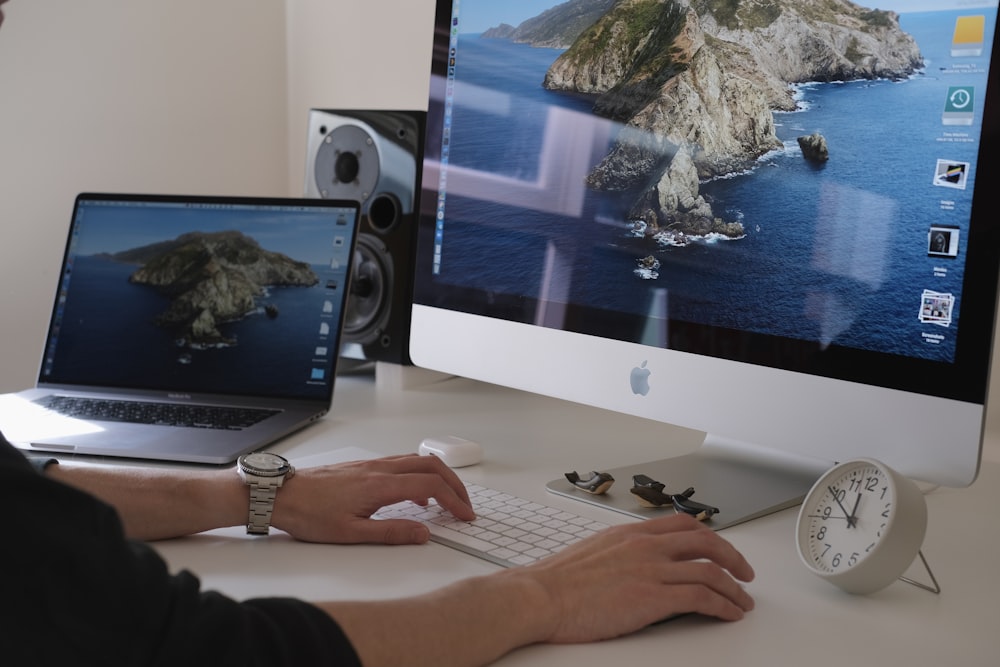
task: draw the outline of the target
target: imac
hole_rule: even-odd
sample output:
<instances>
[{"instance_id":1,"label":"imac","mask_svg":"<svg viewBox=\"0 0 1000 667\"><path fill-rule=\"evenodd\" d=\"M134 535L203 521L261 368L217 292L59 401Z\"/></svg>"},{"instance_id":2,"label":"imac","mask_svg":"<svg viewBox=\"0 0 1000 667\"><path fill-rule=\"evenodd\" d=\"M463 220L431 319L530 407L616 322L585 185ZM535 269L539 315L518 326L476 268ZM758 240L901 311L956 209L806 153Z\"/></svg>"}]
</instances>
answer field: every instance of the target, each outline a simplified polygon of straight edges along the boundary
<instances>
[{"instance_id":1,"label":"imac","mask_svg":"<svg viewBox=\"0 0 1000 667\"><path fill-rule=\"evenodd\" d=\"M416 365L695 429L708 435L697 453L651 462L625 460L615 476L643 472L671 486L694 485L698 499L719 507L718 528L797 504L821 472L837 461L874 457L912 478L947 486L969 486L978 474L997 299L1000 234L988 189L1000 179L1000 80L991 56L996 50L997 3L880 1L877 8L836 1L822 17L804 11L808 3L711 3L700 0L655 2L438 0L411 325L411 357ZM602 503L554 479L548 490Z\"/></svg>"}]
</instances>

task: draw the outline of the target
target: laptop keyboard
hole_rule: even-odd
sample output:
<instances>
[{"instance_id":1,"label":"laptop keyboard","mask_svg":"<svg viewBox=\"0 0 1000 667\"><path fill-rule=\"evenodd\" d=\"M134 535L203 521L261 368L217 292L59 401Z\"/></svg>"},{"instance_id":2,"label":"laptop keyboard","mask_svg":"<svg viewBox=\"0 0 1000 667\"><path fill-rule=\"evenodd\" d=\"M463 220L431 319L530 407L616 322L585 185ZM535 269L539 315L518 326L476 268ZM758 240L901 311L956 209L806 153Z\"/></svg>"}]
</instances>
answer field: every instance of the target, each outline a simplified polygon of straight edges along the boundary
<instances>
[{"instance_id":1,"label":"laptop keyboard","mask_svg":"<svg viewBox=\"0 0 1000 667\"><path fill-rule=\"evenodd\" d=\"M459 520L433 502L425 507L406 501L383 508L372 517L378 519L394 519L401 518L419 521L428 526L433 541L505 567L529 564L554 553L567 546L607 527L604 523L478 485L466 485L478 518L471 522Z\"/></svg>"},{"instance_id":2,"label":"laptop keyboard","mask_svg":"<svg viewBox=\"0 0 1000 667\"><path fill-rule=\"evenodd\" d=\"M96 421L106 421L231 430L245 429L280 411L272 409L243 408L120 400L101 399L52 395L38 400L38 404L65 416Z\"/></svg>"}]
</instances>

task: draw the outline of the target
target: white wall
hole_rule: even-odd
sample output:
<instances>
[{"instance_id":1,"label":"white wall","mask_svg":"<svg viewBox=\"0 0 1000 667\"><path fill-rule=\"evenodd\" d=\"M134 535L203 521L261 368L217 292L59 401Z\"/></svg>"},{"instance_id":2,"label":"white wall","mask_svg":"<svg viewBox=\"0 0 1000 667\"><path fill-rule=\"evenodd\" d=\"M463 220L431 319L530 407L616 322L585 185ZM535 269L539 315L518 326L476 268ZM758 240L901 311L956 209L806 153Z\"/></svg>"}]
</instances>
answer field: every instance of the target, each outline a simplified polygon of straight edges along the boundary
<instances>
[{"instance_id":1,"label":"white wall","mask_svg":"<svg viewBox=\"0 0 1000 667\"><path fill-rule=\"evenodd\" d=\"M18 390L34 381L73 197L82 190L298 195L302 194L308 108L417 109L425 108L434 0L11 0L3 8L8 17L0 34L0 391ZM1000 459L1000 400L987 419L992 441L987 457ZM993 396L1000 396L1000 372L994 363Z\"/></svg>"}]
</instances>

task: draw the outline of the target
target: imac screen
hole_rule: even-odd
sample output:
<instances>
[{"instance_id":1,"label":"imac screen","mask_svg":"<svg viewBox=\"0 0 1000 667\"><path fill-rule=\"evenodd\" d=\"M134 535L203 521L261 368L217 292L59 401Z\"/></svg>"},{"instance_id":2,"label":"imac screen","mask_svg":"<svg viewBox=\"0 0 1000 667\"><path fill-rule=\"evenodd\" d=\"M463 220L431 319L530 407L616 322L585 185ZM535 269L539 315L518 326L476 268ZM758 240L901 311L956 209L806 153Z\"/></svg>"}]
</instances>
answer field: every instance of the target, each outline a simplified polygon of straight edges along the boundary
<instances>
[{"instance_id":1,"label":"imac screen","mask_svg":"<svg viewBox=\"0 0 1000 667\"><path fill-rule=\"evenodd\" d=\"M921 396L930 409L939 401L977 406L970 421L981 420L990 363L1000 246L996 225L985 205L987 183L995 181L999 92L989 69L997 17L996 1L891 0L868 6L836 0L818 5L804 0L740 3L699 0L511 0L438 0L415 287L415 330L429 309L643 347L648 354L631 347L630 367L648 358L652 372L657 349L715 361L721 383L734 366L777 370L776 398L786 385L799 395L832 380L849 396L855 386ZM973 471L958 483L971 483L978 465L978 442L963 455ZM783 414L781 405L754 407L763 420ZM845 454L821 449L805 453L831 461ZM578 363L596 362L581 342ZM679 409L661 417L686 425ZM480 361L483 379L496 381ZM694 428L714 429L709 419Z\"/></svg>"}]
</instances>

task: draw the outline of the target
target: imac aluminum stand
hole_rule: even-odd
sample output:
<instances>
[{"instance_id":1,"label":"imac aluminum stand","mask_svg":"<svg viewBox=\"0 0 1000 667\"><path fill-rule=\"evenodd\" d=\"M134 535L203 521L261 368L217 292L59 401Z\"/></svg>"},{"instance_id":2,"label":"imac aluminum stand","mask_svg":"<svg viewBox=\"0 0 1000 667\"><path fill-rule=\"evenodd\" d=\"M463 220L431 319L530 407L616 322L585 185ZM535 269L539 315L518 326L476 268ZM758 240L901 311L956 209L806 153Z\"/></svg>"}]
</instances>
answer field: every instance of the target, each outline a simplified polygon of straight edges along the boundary
<instances>
[{"instance_id":1,"label":"imac aluminum stand","mask_svg":"<svg viewBox=\"0 0 1000 667\"><path fill-rule=\"evenodd\" d=\"M606 494L594 495L578 489L565 478L550 481L546 486L548 491L643 519L674 512L673 507L649 508L641 506L631 491L633 475L643 474L665 484L668 493L680 493L689 488L695 489L691 500L718 508L719 512L706 521L706 525L718 530L798 505L819 477L833 463L808 459L792 459L780 453L739 442L708 436L698 451L676 457L600 471L610 473L617 481Z\"/></svg>"}]
</instances>

